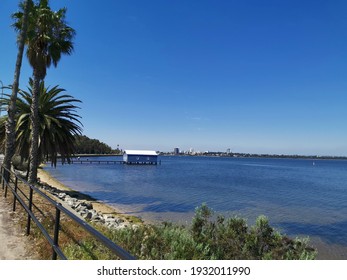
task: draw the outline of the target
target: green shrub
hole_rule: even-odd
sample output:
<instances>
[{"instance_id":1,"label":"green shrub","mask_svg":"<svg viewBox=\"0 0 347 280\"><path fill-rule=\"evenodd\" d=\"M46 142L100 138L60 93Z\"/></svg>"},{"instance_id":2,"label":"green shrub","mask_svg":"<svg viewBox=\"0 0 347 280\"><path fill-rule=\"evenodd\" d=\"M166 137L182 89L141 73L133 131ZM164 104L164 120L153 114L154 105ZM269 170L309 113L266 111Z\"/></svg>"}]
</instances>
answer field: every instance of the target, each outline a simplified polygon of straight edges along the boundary
<instances>
[{"instance_id":1,"label":"green shrub","mask_svg":"<svg viewBox=\"0 0 347 280\"><path fill-rule=\"evenodd\" d=\"M260 216L252 227L248 227L245 219L237 217L226 218L220 215L216 217L211 209L204 204L196 209L191 225L183 226L170 223L165 223L153 225L144 225L117 230L103 230L109 238L139 259L148 260L189 260L193 259L202 260L216 260L239 259L243 260L278 259L315 259L317 251L309 246L309 239L291 239L275 230L270 225L268 219L264 216ZM115 256L109 255L99 248L89 242L84 242L82 247L83 253L79 252L75 246L70 246L68 251L74 259L111 259Z\"/></svg>"},{"instance_id":2,"label":"green shrub","mask_svg":"<svg viewBox=\"0 0 347 280\"><path fill-rule=\"evenodd\" d=\"M314 259L316 256L316 251L308 245L308 239L291 239L274 230L270 225L268 219L264 216L260 216L256 221L255 225L250 228L247 225L246 220L238 217L225 218L224 216L219 216L215 217L212 210L203 204L202 206L197 208L190 226L181 226L170 223L165 223L157 225L144 225L134 229L130 228L123 230L114 230L110 238L119 244L129 251L139 259L152 259L156 260L167 259L206 259L204 260L223 259Z\"/></svg>"}]
</instances>

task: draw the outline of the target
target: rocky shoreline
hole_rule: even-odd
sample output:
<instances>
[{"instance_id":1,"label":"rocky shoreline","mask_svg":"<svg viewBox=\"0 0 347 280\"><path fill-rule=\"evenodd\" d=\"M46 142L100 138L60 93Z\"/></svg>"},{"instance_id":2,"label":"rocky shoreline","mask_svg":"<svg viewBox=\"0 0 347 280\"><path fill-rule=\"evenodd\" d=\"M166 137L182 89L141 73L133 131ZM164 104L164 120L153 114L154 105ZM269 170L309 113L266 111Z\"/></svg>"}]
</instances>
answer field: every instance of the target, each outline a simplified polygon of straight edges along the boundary
<instances>
[{"instance_id":1,"label":"rocky shoreline","mask_svg":"<svg viewBox=\"0 0 347 280\"><path fill-rule=\"evenodd\" d=\"M87 221L94 223L103 225L111 229L122 229L128 227L137 227L138 225L128 218L115 213L114 209L104 205L103 206L93 207L100 203L95 201L91 198L86 199L86 196L71 190L64 186L67 189L58 188L48 183L40 177L45 177L47 180L48 173L42 174L41 171L40 176L39 185L41 189L50 194L65 207L76 215ZM98 209L107 210L105 211L101 211Z\"/></svg>"}]
</instances>

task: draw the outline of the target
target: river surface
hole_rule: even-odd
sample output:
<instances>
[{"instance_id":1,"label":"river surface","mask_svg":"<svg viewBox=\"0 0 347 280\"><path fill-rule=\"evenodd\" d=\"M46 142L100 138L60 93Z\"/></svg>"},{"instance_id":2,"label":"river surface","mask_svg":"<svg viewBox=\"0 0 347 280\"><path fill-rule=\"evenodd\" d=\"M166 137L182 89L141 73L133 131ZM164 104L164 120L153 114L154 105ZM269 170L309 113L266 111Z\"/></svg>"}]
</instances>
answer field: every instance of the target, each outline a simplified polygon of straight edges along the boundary
<instances>
[{"instance_id":1,"label":"river surface","mask_svg":"<svg viewBox=\"0 0 347 280\"><path fill-rule=\"evenodd\" d=\"M138 216L146 220L159 221L168 220L181 223L189 223L196 207L204 203L215 211L225 215L237 215L248 220L250 226L260 214L268 217L272 226L290 236L309 236L312 244L319 249L318 259L347 259L347 161L343 160L274 159L260 158L233 158L211 157L167 156L160 157L161 165L85 164L58 165L56 169L49 166L44 168L55 178L71 188L89 195L99 200L116 207L125 213ZM120 157L89 158L91 160L121 160Z\"/></svg>"}]
</instances>

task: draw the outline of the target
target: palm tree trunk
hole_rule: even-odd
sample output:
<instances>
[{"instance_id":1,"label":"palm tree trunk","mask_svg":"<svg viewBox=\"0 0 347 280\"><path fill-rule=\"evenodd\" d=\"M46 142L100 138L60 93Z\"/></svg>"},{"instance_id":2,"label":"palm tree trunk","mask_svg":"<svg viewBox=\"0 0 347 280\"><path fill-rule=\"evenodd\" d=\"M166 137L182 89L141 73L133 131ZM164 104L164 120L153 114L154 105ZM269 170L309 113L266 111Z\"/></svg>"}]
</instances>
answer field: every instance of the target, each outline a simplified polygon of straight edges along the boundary
<instances>
[{"instance_id":1,"label":"palm tree trunk","mask_svg":"<svg viewBox=\"0 0 347 280\"><path fill-rule=\"evenodd\" d=\"M33 91L32 96L31 111L30 120L32 129L31 134L30 150L29 159L30 163L29 168L29 175L28 182L31 184L35 184L37 181L37 171L39 163L38 153L39 139L39 126L40 126L38 110L38 100L40 87L40 83L41 79L39 77L37 69L34 68L33 75L34 76L33 81Z\"/></svg>"},{"instance_id":2,"label":"palm tree trunk","mask_svg":"<svg viewBox=\"0 0 347 280\"><path fill-rule=\"evenodd\" d=\"M23 17L22 27L18 43L18 51L17 55L15 71L14 75L14 79L10 101L8 108L8 119L6 123L6 136L5 155L3 164L7 169L11 169L11 161L15 151L15 129L16 123L15 119L16 109L16 103L17 95L19 87L19 81L23 55L26 37L28 24L28 17L30 5L29 4L30 0L26 0L24 4L25 5Z\"/></svg>"}]
</instances>

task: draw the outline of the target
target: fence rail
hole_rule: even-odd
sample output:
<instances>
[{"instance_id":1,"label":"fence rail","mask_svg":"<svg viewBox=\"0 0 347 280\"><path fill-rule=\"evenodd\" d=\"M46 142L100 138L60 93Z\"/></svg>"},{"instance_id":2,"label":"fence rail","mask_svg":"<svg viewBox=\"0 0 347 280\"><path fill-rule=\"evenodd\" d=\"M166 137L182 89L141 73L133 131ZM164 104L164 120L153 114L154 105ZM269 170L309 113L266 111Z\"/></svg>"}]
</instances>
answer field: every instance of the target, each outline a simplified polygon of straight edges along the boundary
<instances>
[{"instance_id":1,"label":"fence rail","mask_svg":"<svg viewBox=\"0 0 347 280\"><path fill-rule=\"evenodd\" d=\"M38 188L32 185L13 172L7 169L1 164L0 173L0 182L6 198L9 190L12 192L14 200L13 201L13 211L15 211L17 202L23 207L27 214L26 234L30 235L31 222L33 220L51 246L52 250L52 259L56 260L58 256L61 260L66 260L67 258L64 254L59 246L59 234L61 230L60 222L61 220L61 213L63 213L107 247L112 252L120 258L127 260L133 260L136 258L109 239L86 222L74 214L62 205L47 195ZM47 203L53 206L55 210L53 237L49 234L47 227L45 228L33 211L33 207L36 207L36 210L41 211L34 203L33 198L34 193L39 195Z\"/></svg>"}]
</instances>

